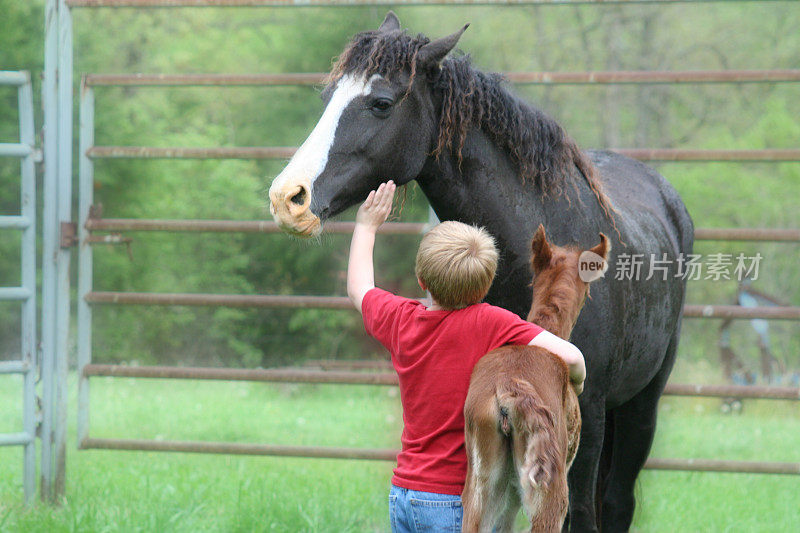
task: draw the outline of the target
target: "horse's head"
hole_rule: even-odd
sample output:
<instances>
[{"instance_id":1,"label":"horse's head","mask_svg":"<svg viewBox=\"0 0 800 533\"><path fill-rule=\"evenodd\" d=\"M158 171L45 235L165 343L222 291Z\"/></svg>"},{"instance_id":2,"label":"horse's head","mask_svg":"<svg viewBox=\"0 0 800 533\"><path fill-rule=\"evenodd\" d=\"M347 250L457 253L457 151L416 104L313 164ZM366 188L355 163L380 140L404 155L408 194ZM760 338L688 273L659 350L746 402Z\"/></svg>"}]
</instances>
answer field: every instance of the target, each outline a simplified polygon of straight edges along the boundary
<instances>
[{"instance_id":1,"label":"horse's head","mask_svg":"<svg viewBox=\"0 0 800 533\"><path fill-rule=\"evenodd\" d=\"M358 34L339 58L329 77L329 83L322 94L327 108L311 133L270 187L269 194L271 214L285 231L302 236L319 234L324 220L365 199L369 191L390 178L401 186L417 176L436 145L437 122L431 85L441 62L455 45L466 27L450 36L431 41L421 36L413 38L404 33L396 16L390 11L379 29Z\"/></svg>"}]
</instances>

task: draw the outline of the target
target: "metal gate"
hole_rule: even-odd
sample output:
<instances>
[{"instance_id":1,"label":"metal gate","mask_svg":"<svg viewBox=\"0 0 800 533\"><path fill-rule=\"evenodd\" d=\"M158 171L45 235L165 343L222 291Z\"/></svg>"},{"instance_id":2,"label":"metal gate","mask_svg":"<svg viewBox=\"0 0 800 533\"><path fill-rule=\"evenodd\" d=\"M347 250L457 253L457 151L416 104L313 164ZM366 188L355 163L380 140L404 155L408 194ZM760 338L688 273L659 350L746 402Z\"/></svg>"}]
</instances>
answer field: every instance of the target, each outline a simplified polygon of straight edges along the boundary
<instances>
[{"instance_id":1,"label":"metal gate","mask_svg":"<svg viewBox=\"0 0 800 533\"><path fill-rule=\"evenodd\" d=\"M36 216L35 137L33 121L33 105L30 75L27 71L2 71L0 75L0 85L18 87L19 130L20 134L19 143L0 143L0 156L21 157L20 213L16 215L0 215L0 230L21 231L21 287L0 287L0 300L19 301L21 306L21 347L19 359L0 362L0 374L21 374L23 378L23 396L22 431L8 434L0 434L0 446L24 446L23 483L26 502L30 502L35 492L35 482L36 394L35 389L37 369L36 338Z\"/></svg>"}]
</instances>

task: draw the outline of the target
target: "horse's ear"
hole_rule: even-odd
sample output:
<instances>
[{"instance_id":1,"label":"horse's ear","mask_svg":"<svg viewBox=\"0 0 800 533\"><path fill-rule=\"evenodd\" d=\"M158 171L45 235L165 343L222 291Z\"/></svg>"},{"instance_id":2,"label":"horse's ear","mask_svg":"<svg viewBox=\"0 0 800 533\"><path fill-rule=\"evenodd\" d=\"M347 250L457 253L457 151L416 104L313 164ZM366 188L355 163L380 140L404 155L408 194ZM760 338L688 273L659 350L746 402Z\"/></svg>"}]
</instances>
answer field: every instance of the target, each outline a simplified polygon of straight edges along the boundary
<instances>
[{"instance_id":1,"label":"horse's ear","mask_svg":"<svg viewBox=\"0 0 800 533\"><path fill-rule=\"evenodd\" d=\"M539 272L548 266L552 257L552 252L550 244L547 240L544 226L540 224L532 240L531 247L531 264L535 273Z\"/></svg>"},{"instance_id":2,"label":"horse's ear","mask_svg":"<svg viewBox=\"0 0 800 533\"><path fill-rule=\"evenodd\" d=\"M401 25L399 19L393 11L389 11L386 15L384 20L378 30L380 32L387 32L401 29Z\"/></svg>"},{"instance_id":3,"label":"horse's ear","mask_svg":"<svg viewBox=\"0 0 800 533\"><path fill-rule=\"evenodd\" d=\"M463 28L450 35L430 42L419 49L417 57L418 63L424 66L438 66L447 55L456 45L461 36L469 26L467 23Z\"/></svg>"},{"instance_id":4,"label":"horse's ear","mask_svg":"<svg viewBox=\"0 0 800 533\"><path fill-rule=\"evenodd\" d=\"M601 242L593 248L590 251L596 254L602 258L607 261L608 259L608 254L610 253L612 246L610 241L606 235L602 233L599 234Z\"/></svg>"}]
</instances>

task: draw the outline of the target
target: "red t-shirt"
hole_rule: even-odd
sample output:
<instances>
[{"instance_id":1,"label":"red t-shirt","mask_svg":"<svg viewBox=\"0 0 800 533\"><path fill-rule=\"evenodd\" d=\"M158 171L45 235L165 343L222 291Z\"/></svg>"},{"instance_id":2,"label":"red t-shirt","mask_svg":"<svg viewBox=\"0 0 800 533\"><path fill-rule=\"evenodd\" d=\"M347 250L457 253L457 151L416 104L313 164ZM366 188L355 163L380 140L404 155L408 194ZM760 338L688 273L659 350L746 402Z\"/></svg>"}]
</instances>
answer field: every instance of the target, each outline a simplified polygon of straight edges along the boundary
<instances>
[{"instance_id":1,"label":"red t-shirt","mask_svg":"<svg viewBox=\"0 0 800 533\"><path fill-rule=\"evenodd\" d=\"M400 297L376 288L367 292L362 302L362 312L366 331L390 351L393 365L399 377L404 426L401 439L402 446L392 480L393 485L413 490L458 495L462 492L466 476L467 459L465 451L463 411L473 367L481 357L491 350L506 344L526 345L542 331L541 327L523 320L509 311L483 303L456 310L428 310L418 301Z\"/></svg>"}]
</instances>

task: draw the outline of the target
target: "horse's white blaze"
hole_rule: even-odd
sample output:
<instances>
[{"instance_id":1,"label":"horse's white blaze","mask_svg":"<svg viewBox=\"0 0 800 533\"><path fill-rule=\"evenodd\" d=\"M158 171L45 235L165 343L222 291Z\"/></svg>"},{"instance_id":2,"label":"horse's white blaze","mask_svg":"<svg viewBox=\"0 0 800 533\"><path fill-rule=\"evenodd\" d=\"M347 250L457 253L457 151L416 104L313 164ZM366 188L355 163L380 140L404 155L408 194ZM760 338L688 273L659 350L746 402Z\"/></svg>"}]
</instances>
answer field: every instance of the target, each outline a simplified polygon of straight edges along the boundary
<instances>
[{"instance_id":1,"label":"horse's white blaze","mask_svg":"<svg viewBox=\"0 0 800 533\"><path fill-rule=\"evenodd\" d=\"M329 154L342 113L352 101L356 98L370 93L372 81L380 76L376 75L368 80L350 75L345 75L337 82L337 86L321 118L311 133L291 159L287 166L275 179L270 190L280 190L287 182L307 185L310 193L313 188L313 183L325 167Z\"/></svg>"}]
</instances>

